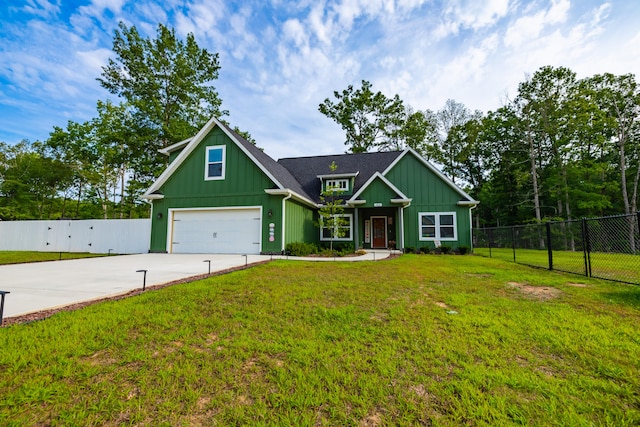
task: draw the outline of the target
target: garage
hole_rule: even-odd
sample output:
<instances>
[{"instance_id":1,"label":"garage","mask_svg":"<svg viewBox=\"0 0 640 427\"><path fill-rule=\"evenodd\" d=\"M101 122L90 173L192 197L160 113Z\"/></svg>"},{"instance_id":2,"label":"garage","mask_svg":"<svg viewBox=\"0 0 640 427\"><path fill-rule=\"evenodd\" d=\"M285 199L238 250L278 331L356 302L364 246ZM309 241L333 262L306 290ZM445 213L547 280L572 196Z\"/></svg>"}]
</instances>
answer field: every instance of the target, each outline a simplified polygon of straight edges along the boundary
<instances>
[{"instance_id":1,"label":"garage","mask_svg":"<svg viewBox=\"0 0 640 427\"><path fill-rule=\"evenodd\" d=\"M189 209L178 209L170 211L171 217L168 247L169 253L202 253L251 254L259 254L261 246L261 209L257 207L241 208Z\"/></svg>"}]
</instances>

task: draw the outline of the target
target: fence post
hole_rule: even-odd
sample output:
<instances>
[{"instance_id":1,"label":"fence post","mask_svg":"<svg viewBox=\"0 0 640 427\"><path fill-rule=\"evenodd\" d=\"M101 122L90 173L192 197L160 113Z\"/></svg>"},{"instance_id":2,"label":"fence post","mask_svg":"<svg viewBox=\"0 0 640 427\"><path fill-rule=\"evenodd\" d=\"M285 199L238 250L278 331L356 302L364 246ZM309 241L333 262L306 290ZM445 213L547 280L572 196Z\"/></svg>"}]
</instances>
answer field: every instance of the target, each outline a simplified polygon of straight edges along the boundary
<instances>
[{"instance_id":1,"label":"fence post","mask_svg":"<svg viewBox=\"0 0 640 427\"><path fill-rule=\"evenodd\" d=\"M491 259L492 257L492 247L493 231L492 229L488 229L488 235L489 245L488 243L489 249L489 255Z\"/></svg>"},{"instance_id":2,"label":"fence post","mask_svg":"<svg viewBox=\"0 0 640 427\"><path fill-rule=\"evenodd\" d=\"M548 254L548 258L549 270L553 270L553 257L551 241L551 226L550 222L547 222L546 225L547 242Z\"/></svg>"},{"instance_id":3,"label":"fence post","mask_svg":"<svg viewBox=\"0 0 640 427\"><path fill-rule=\"evenodd\" d=\"M591 250L590 236L588 222L585 218L585 244L587 256L587 277L592 277L592 268L590 256Z\"/></svg>"},{"instance_id":4,"label":"fence post","mask_svg":"<svg viewBox=\"0 0 640 427\"><path fill-rule=\"evenodd\" d=\"M640 211L637 211L637 222L638 236L640 239ZM640 242L638 241L636 241L636 247L638 247L639 250L640 248ZM635 247L633 253L636 254L636 249Z\"/></svg>"},{"instance_id":5,"label":"fence post","mask_svg":"<svg viewBox=\"0 0 640 427\"><path fill-rule=\"evenodd\" d=\"M511 229L512 248L513 252L513 261L516 262L516 255L515 236L515 226L512 226Z\"/></svg>"},{"instance_id":6,"label":"fence post","mask_svg":"<svg viewBox=\"0 0 640 427\"><path fill-rule=\"evenodd\" d=\"M586 222L586 218L583 217L581 223L581 236L583 249L584 263L585 276L589 278L588 256L586 232L587 228Z\"/></svg>"}]
</instances>

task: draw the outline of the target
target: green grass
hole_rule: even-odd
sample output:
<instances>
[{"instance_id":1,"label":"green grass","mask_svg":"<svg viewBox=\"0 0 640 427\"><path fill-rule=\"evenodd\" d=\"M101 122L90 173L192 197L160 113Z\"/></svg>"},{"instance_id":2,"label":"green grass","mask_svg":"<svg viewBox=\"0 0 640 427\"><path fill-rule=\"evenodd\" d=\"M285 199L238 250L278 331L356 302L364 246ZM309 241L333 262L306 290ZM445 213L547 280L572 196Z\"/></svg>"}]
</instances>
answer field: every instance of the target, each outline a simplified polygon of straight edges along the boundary
<instances>
[{"instance_id":1,"label":"green grass","mask_svg":"<svg viewBox=\"0 0 640 427\"><path fill-rule=\"evenodd\" d=\"M350 263L317 263L279 261L226 275L149 292L128 299L97 304L75 312L64 312L39 322L0 328L0 425L14 426L33 425L152 425L156 426L231 425L549 425L575 426L608 425L640 425L640 288L548 272L484 257L407 255L390 261Z\"/></svg>"},{"instance_id":2,"label":"green grass","mask_svg":"<svg viewBox=\"0 0 640 427\"><path fill-rule=\"evenodd\" d=\"M640 284L640 255L595 252L591 252L590 256L591 262L591 273L593 277L615 280L631 283ZM584 252L558 251L553 251L553 269L584 275L585 271ZM544 250L516 249L516 262L548 269L548 252ZM475 248L474 253L478 255L487 256L491 253L491 257L508 261L514 261L513 248L492 248L490 253L489 248Z\"/></svg>"},{"instance_id":3,"label":"green grass","mask_svg":"<svg viewBox=\"0 0 640 427\"><path fill-rule=\"evenodd\" d=\"M51 252L20 251L0 251L0 265L7 264L28 263L33 262L52 261L59 260L95 257L105 256L102 254L83 253Z\"/></svg>"}]
</instances>

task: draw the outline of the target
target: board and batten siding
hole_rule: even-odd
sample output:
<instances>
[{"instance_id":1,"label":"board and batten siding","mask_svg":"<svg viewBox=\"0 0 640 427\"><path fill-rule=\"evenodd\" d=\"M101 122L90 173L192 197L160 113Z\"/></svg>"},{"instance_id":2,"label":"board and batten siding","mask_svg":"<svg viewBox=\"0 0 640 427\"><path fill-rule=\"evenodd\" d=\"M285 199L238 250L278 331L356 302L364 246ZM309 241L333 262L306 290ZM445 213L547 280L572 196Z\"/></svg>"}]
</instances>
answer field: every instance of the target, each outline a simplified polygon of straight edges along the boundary
<instances>
[{"instance_id":1,"label":"board and batten siding","mask_svg":"<svg viewBox=\"0 0 640 427\"><path fill-rule=\"evenodd\" d=\"M198 145L193 151L174 172L170 179L159 189L165 198L153 201L151 248L152 252L166 252L167 233L168 229L168 208L197 208L220 207L262 206L262 251L281 251L281 223L282 196L268 196L263 190L276 186L219 127L215 127ZM207 146L226 146L225 155L225 178L221 180L205 180L205 159ZM269 242L269 223L275 223L275 238L273 242Z\"/></svg>"},{"instance_id":2,"label":"board and batten siding","mask_svg":"<svg viewBox=\"0 0 640 427\"><path fill-rule=\"evenodd\" d=\"M363 208L374 207L376 203L382 203L382 206L387 207L397 207L397 204L393 204L390 200L399 197L389 186L377 177L360 195L359 199L366 200L366 203L358 206Z\"/></svg>"},{"instance_id":3,"label":"board and batten siding","mask_svg":"<svg viewBox=\"0 0 640 427\"><path fill-rule=\"evenodd\" d=\"M464 246L471 247L471 228L469 210L469 206L458 206L457 203L462 199L461 195L428 168L419 160L412 155L406 155L384 176L401 191L413 200L410 206L404 210L404 224L405 240L404 245L416 248L423 246L434 246L433 242L419 241L418 213L423 212L456 212L457 241L448 241L442 243L453 247Z\"/></svg>"},{"instance_id":4,"label":"board and batten siding","mask_svg":"<svg viewBox=\"0 0 640 427\"><path fill-rule=\"evenodd\" d=\"M319 230L315 223L317 220L314 210L290 199L285 201L286 206L285 209L285 244L296 242L319 242Z\"/></svg>"}]
</instances>

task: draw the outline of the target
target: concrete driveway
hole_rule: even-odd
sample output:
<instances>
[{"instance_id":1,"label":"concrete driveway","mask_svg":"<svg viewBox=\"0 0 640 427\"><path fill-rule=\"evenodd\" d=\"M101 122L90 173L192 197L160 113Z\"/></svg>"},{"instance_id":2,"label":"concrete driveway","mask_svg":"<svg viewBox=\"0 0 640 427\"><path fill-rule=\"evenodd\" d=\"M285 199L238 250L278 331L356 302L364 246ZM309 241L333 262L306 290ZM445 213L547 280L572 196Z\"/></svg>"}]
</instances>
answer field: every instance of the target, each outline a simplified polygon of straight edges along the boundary
<instances>
[{"instance_id":1,"label":"concrete driveway","mask_svg":"<svg viewBox=\"0 0 640 427\"><path fill-rule=\"evenodd\" d=\"M139 254L129 255L0 266L0 291L9 291L5 298L4 311L4 319L16 316L125 293L142 287L144 275L136 270L147 270L146 286L152 286L208 273L209 265L203 260L211 260L211 273L218 271L276 258L286 258L278 256L246 255L233 255L181 254ZM391 255L390 251L374 251L358 257L332 258L302 258L286 257L290 259L321 261L358 261L383 259Z\"/></svg>"},{"instance_id":2,"label":"concrete driveway","mask_svg":"<svg viewBox=\"0 0 640 427\"><path fill-rule=\"evenodd\" d=\"M244 255L162 254L129 255L0 266L0 290L11 292L5 296L4 318L25 314L33 312L124 293L143 286L143 274L135 271L143 269L147 270L146 285L150 286L208 273L208 264L202 260L211 260L211 272L219 271L252 263L271 259L267 256L248 255L246 260Z\"/></svg>"}]
</instances>

